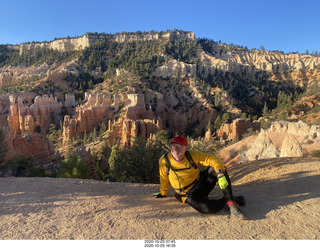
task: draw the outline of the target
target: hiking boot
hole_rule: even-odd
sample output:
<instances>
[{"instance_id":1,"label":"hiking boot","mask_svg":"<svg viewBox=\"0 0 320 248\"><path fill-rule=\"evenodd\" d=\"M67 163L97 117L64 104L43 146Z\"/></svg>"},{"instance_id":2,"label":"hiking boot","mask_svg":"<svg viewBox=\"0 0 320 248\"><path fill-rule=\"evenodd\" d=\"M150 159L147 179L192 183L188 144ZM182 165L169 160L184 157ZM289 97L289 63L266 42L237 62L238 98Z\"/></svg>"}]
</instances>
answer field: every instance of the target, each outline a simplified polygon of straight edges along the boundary
<instances>
[{"instance_id":1,"label":"hiking boot","mask_svg":"<svg viewBox=\"0 0 320 248\"><path fill-rule=\"evenodd\" d=\"M235 217L236 219L245 220L247 219L243 212L241 210L238 205L234 200L230 205L228 204L230 211L231 216Z\"/></svg>"},{"instance_id":2,"label":"hiking boot","mask_svg":"<svg viewBox=\"0 0 320 248\"><path fill-rule=\"evenodd\" d=\"M241 196L236 196L234 197L234 201L240 206L246 206L246 200L244 196L240 195Z\"/></svg>"}]
</instances>

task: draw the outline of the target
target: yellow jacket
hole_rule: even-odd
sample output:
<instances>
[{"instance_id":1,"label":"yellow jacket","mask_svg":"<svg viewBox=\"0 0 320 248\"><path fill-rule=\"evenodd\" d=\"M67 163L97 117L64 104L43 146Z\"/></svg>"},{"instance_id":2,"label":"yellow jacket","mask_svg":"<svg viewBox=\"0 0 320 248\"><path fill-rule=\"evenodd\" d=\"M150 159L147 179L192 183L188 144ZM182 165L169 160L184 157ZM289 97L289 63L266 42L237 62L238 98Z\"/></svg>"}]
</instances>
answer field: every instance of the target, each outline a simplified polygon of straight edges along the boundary
<instances>
[{"instance_id":1,"label":"yellow jacket","mask_svg":"<svg viewBox=\"0 0 320 248\"><path fill-rule=\"evenodd\" d=\"M176 192L182 195L183 202L185 202L186 198L184 195L191 189L193 185L191 185L195 180L199 179L199 169L194 169L190 164L186 156L184 158L182 161L178 162L175 161L171 153L168 153L168 158L174 170L177 170L191 167L190 169L172 172L171 168L168 176L166 173L166 164L165 160L164 155L160 158L159 162L160 184L160 191L161 195L165 196L170 188L172 186ZM192 158L197 166L201 165L214 167L215 171L219 169L226 170L222 162L217 156L196 151L189 151ZM189 185L191 186L179 192L179 189Z\"/></svg>"}]
</instances>

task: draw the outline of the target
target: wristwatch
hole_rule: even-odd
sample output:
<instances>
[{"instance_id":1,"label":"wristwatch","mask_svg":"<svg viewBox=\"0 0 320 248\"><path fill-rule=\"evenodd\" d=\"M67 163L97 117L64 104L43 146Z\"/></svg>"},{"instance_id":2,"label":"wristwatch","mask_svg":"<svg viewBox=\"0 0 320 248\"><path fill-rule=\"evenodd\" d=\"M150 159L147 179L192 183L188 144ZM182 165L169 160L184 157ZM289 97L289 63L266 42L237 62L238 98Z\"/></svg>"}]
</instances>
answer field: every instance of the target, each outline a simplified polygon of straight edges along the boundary
<instances>
[{"instance_id":1,"label":"wristwatch","mask_svg":"<svg viewBox=\"0 0 320 248\"><path fill-rule=\"evenodd\" d=\"M223 173L225 172L221 169L218 169L217 172L217 174Z\"/></svg>"}]
</instances>

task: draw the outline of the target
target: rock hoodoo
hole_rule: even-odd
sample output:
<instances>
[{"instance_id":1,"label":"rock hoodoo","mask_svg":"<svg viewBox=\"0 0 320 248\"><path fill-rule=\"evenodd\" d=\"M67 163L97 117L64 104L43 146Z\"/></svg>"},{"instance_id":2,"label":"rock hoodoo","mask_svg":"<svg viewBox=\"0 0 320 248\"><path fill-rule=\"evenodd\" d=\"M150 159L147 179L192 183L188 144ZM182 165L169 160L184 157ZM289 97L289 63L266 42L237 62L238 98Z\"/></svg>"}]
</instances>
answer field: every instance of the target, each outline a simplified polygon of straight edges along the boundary
<instances>
[{"instance_id":1,"label":"rock hoodoo","mask_svg":"<svg viewBox=\"0 0 320 248\"><path fill-rule=\"evenodd\" d=\"M283 140L282 144L280 157L303 157L303 152L302 148L300 144L297 140L293 135L290 134L286 136L287 137Z\"/></svg>"},{"instance_id":2,"label":"rock hoodoo","mask_svg":"<svg viewBox=\"0 0 320 248\"><path fill-rule=\"evenodd\" d=\"M271 140L270 139L267 131L262 129L258 136L255 140L251 147L246 151L242 151L240 155L240 159L239 162L242 163L249 161L260 160L258 159L274 158L279 157L280 154L274 146Z\"/></svg>"}]
</instances>

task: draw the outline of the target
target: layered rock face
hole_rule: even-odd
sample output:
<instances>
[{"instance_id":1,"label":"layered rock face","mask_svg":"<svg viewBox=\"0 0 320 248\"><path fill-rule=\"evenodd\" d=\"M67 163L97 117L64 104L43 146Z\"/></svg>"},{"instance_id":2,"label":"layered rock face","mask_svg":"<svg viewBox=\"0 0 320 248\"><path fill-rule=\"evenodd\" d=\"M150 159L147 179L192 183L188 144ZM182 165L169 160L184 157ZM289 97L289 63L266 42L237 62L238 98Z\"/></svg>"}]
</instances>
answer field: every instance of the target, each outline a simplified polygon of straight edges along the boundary
<instances>
[{"instance_id":1,"label":"layered rock face","mask_svg":"<svg viewBox=\"0 0 320 248\"><path fill-rule=\"evenodd\" d=\"M16 84L19 82L42 80L46 80L51 81L56 83L63 82L65 78L69 77L73 77L75 78L79 77L80 73L77 62L71 61L61 65L57 67L55 64L49 65L45 63L40 65L36 65L28 67L7 66L0 68L0 86ZM94 76L100 76L101 73L93 71L92 74Z\"/></svg>"},{"instance_id":2,"label":"layered rock face","mask_svg":"<svg viewBox=\"0 0 320 248\"><path fill-rule=\"evenodd\" d=\"M168 63L160 67L158 67L152 75L159 77L163 77L163 78L175 76L179 77L184 76L196 75L197 71L197 66L194 64L189 64L175 60L170 60Z\"/></svg>"},{"instance_id":3,"label":"layered rock face","mask_svg":"<svg viewBox=\"0 0 320 248\"><path fill-rule=\"evenodd\" d=\"M28 67L15 67L9 66L0 68L0 86L2 86L10 84L15 84L19 81L21 81L31 79L35 80L36 79L40 79L46 77L49 67L49 65L45 63L41 65L36 65Z\"/></svg>"},{"instance_id":4,"label":"layered rock face","mask_svg":"<svg viewBox=\"0 0 320 248\"><path fill-rule=\"evenodd\" d=\"M240 140L242 139L244 134L250 129L254 132L256 131L260 131L260 123L257 121L252 122L249 120L240 119L236 119L230 124L225 124L221 126L219 130L217 130L216 137L221 140Z\"/></svg>"},{"instance_id":5,"label":"layered rock face","mask_svg":"<svg viewBox=\"0 0 320 248\"><path fill-rule=\"evenodd\" d=\"M20 56L24 51L28 50L32 50L38 48L46 48L60 51L65 52L69 52L75 50L80 50L84 49L89 46L92 42L89 35L86 34L81 37L77 38L71 38L57 39L53 41L49 42L40 42L26 43L22 43L19 47L18 45L20 52Z\"/></svg>"},{"instance_id":6,"label":"layered rock face","mask_svg":"<svg viewBox=\"0 0 320 248\"><path fill-rule=\"evenodd\" d=\"M134 138L140 136L141 136L145 138L149 138L151 137L158 132L162 130L162 124L160 120L155 120L145 119L137 120L127 119L123 121L121 133L122 138L121 140L121 144L122 146L131 147L133 139Z\"/></svg>"},{"instance_id":7,"label":"layered rock face","mask_svg":"<svg viewBox=\"0 0 320 248\"><path fill-rule=\"evenodd\" d=\"M34 156L40 159L49 159L54 153L53 143L45 137L48 132L51 123L58 124L61 119L61 111L63 104L57 101L57 99L51 96L37 97L34 98L33 94L28 95L24 94L19 96L13 95L2 96L1 106L2 112L0 126L6 130L9 149L7 156L7 160L18 154L29 156ZM67 109L72 108L70 99L67 97L69 105L65 106Z\"/></svg>"},{"instance_id":8,"label":"layered rock face","mask_svg":"<svg viewBox=\"0 0 320 248\"><path fill-rule=\"evenodd\" d=\"M1 124L13 141L11 142L13 149L12 156L19 153L24 154L30 154L32 146L35 148L38 147L31 142L26 142L22 145L14 145L22 142L21 139L29 140L32 135L40 135L44 142L46 136L49 132L49 127L53 122L57 127L62 122L64 144L67 144L69 140L81 136L86 132L87 134L105 124L110 134L107 143L111 147L113 140L120 140L120 144L124 146L130 146L133 139L138 136L142 136L148 139L164 128L172 129L175 133L184 134L187 128L191 128L190 123L197 123L199 130L204 129L210 120L214 120L217 115L215 110L206 108L196 105L186 112L181 109L177 110L173 109L177 103L169 100L167 105L167 99L161 94L147 94L143 95L139 94L103 95L96 94L94 95L86 94L85 99L85 104L77 106L74 95L70 94L66 95L63 103L58 101L58 99L51 96L36 97L32 94L28 95L13 95L1 96L0 100ZM52 146L48 144L41 146L49 148L48 152L36 152L33 154L47 154L48 156L52 154ZM27 149L27 144L31 145Z\"/></svg>"},{"instance_id":9,"label":"layered rock face","mask_svg":"<svg viewBox=\"0 0 320 248\"><path fill-rule=\"evenodd\" d=\"M303 157L304 155L303 147L309 147L309 151L313 149L317 151L320 147L320 139L319 135L320 125L315 125L309 126L309 125L300 121L295 123L283 121L275 121L268 130L262 130L248 150L242 151L238 162L242 163L248 161L252 161L260 159L265 159L279 157Z\"/></svg>"},{"instance_id":10,"label":"layered rock face","mask_svg":"<svg viewBox=\"0 0 320 248\"><path fill-rule=\"evenodd\" d=\"M187 64L183 62L172 60L162 66L157 68L153 74L154 76L169 77L184 76L189 75L196 76L198 71L202 72L204 77L207 77L209 74L214 75L219 71L224 73L227 72L233 73L247 80L255 81L260 80L259 72L267 72L270 78L274 73L296 73L301 70L308 71L314 70L320 63L320 58L314 56L294 54L284 54L277 52L258 51L254 52L244 52L240 54L226 52L218 45L216 45L217 53L211 55L204 52L199 52L197 55L198 59L201 63L198 68L195 64ZM221 54L219 50L223 51Z\"/></svg>"},{"instance_id":11,"label":"layered rock face","mask_svg":"<svg viewBox=\"0 0 320 248\"><path fill-rule=\"evenodd\" d=\"M191 75L195 76L199 71L206 77L210 74L214 75L216 71L234 73L246 79L255 81L260 79L256 76L257 72L266 72L272 76L272 74L285 72L288 73L299 72L300 70L307 71L313 71L320 63L320 57L307 55L291 54L284 54L280 52L258 51L241 51L231 50L224 45L216 44L213 48L212 54L205 53L204 51L198 52L197 56L200 63L198 69L196 64L187 64L173 59L166 64L156 69L153 75L164 77ZM112 35L98 34L88 33L78 38L69 38L59 39L49 42L43 42L23 43L19 45L9 45L9 49L19 49L21 55L25 50L33 50L37 48L47 48L57 50L63 52L82 50L99 40L106 38L119 43L125 42L155 40L166 40L170 41L179 40L183 40L192 41L196 39L194 32L174 31L158 33L154 32L144 33L124 33ZM0 68L0 85L14 83L20 78L35 76L39 78L43 78L45 74L50 74L55 68L49 69L47 64L36 66L32 66L28 68L14 68L8 67L4 68ZM29 74L19 72L19 70L25 70L29 70Z\"/></svg>"},{"instance_id":12,"label":"layered rock face","mask_svg":"<svg viewBox=\"0 0 320 248\"><path fill-rule=\"evenodd\" d=\"M7 139L8 147L8 152L6 155L6 159L10 159L17 155L22 155L26 156L35 157L42 160L50 160L51 158L55 153L53 144L50 140L46 139L45 138L44 140L42 135L38 133L33 133L33 134L26 136L19 136L13 137L9 135Z\"/></svg>"},{"instance_id":13,"label":"layered rock face","mask_svg":"<svg viewBox=\"0 0 320 248\"><path fill-rule=\"evenodd\" d=\"M273 122L270 128L270 131L281 133L285 133L297 136L307 137L310 139L315 139L320 140L320 126L318 125L311 125L311 126L307 124L302 122L302 121L295 122L275 121L277 122Z\"/></svg>"},{"instance_id":14,"label":"layered rock face","mask_svg":"<svg viewBox=\"0 0 320 248\"><path fill-rule=\"evenodd\" d=\"M56 98L46 96L42 97L37 96L34 100L34 103L28 106L28 101L26 101L21 95L16 98L14 96L10 96L10 109L9 114L7 118L8 124L9 129L11 134L17 135L25 135L32 134L36 132L39 133L46 134L48 130L51 123L59 123L60 118L61 114L61 109L63 104L58 102Z\"/></svg>"},{"instance_id":15,"label":"layered rock face","mask_svg":"<svg viewBox=\"0 0 320 248\"><path fill-rule=\"evenodd\" d=\"M125 33L119 34L114 35L114 40L117 42L131 42L137 40L143 41L152 40L157 40L162 39L169 40L171 41L176 39L185 40L195 40L195 35L193 32L177 31L169 31L171 32L157 33L148 32L150 33L139 34L133 33L134 34L129 33Z\"/></svg>"},{"instance_id":16,"label":"layered rock face","mask_svg":"<svg viewBox=\"0 0 320 248\"><path fill-rule=\"evenodd\" d=\"M56 39L52 41L48 42L41 42L23 43L19 45L8 45L9 48L19 50L21 55L28 50L34 50L37 48L46 48L56 50L63 52L68 52L76 50L82 50L95 42L103 37L110 37L102 34L85 33L83 36L75 38L68 38ZM144 33L139 34L135 33L124 33L112 35L111 38L116 42L131 42L137 40L143 41L152 40L166 39L171 41L176 39L189 40L194 40L196 35L192 32L178 31L168 31L170 32L158 33L154 32Z\"/></svg>"}]
</instances>

